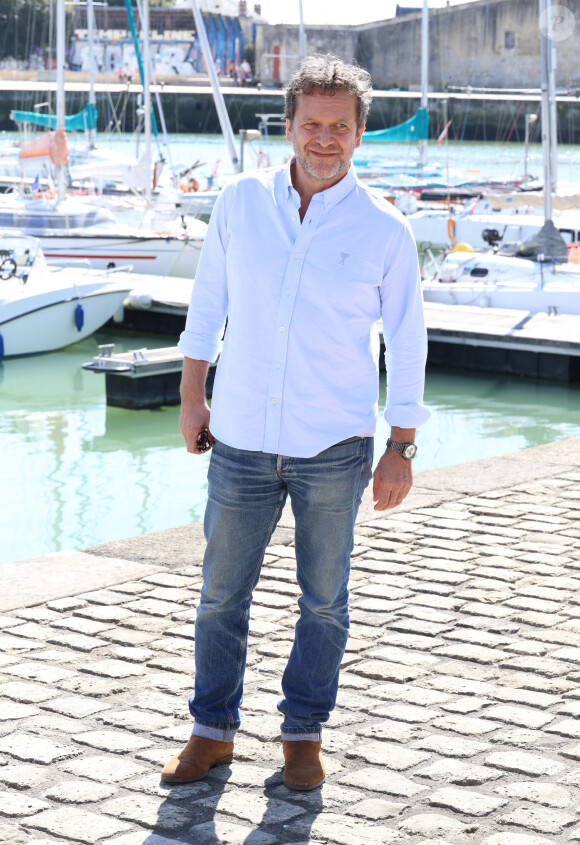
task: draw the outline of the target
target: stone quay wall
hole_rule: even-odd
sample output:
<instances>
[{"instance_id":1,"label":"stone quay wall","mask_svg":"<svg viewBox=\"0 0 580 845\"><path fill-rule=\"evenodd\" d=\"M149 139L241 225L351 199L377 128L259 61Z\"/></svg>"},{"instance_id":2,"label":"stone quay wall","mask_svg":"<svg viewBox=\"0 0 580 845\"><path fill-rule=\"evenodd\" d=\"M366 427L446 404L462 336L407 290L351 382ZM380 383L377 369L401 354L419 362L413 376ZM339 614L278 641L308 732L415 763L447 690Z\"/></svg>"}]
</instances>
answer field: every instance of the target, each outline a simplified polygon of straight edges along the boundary
<instances>
[{"instance_id":1,"label":"stone quay wall","mask_svg":"<svg viewBox=\"0 0 580 845\"><path fill-rule=\"evenodd\" d=\"M540 83L539 54L540 50L538 5L530 0L482 0L478 2L431 10L429 17L429 77L432 90L443 90L448 86L516 88L537 88ZM416 88L420 85L421 63L421 12L353 27L322 27L306 26L307 52L333 52L346 61L356 60L370 71L376 88ZM298 63L298 26L259 24L256 36L256 69L264 83L284 84ZM580 89L580 64L577 58L578 32L580 28L580 0L568 0L566 6L575 20L575 30L570 36L557 41L557 84L559 88Z\"/></svg>"}]
</instances>

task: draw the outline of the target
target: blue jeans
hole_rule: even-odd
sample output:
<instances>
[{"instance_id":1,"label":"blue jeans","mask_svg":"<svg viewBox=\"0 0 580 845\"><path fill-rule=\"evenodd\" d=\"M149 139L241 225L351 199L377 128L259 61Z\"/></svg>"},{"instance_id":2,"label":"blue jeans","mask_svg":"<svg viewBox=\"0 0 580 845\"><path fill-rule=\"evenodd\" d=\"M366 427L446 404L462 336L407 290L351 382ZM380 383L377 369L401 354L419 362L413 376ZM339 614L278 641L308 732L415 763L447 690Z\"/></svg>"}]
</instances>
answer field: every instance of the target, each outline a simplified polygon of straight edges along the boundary
<instances>
[{"instance_id":1,"label":"blue jeans","mask_svg":"<svg viewBox=\"0 0 580 845\"><path fill-rule=\"evenodd\" d=\"M233 448L215 441L208 473L208 501L204 524L207 546L203 566L203 585L196 619L195 642L195 692L188 705L195 720L193 734L230 742L239 726L252 593L259 579L264 554L289 494L295 519L295 545L300 615L295 628L295 639L282 681L283 698L277 707L283 715L282 739L317 739L336 702L339 671L348 636L348 582L355 521L362 495L372 475L373 439L368 436L336 445L311 458L297 458Z\"/></svg>"}]
</instances>

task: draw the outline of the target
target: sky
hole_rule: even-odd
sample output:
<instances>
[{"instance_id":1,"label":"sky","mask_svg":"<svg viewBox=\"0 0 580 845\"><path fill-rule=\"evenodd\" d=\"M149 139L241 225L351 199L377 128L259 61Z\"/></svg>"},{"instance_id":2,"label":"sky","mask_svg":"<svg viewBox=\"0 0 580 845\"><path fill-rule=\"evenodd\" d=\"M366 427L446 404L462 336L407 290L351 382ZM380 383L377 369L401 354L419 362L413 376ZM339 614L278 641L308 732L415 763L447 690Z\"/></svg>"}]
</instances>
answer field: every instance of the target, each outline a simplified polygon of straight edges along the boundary
<instances>
[{"instance_id":1,"label":"sky","mask_svg":"<svg viewBox=\"0 0 580 845\"><path fill-rule=\"evenodd\" d=\"M302 0L303 14L305 25L346 24L357 24L387 19L394 16L397 3L402 6L417 6L418 9L422 7L422 0ZM288 23L297 24L299 20L299 0L261 0L263 17L270 23ZM461 2L476 2L476 0L429 0L429 9L451 5L457 5Z\"/></svg>"}]
</instances>

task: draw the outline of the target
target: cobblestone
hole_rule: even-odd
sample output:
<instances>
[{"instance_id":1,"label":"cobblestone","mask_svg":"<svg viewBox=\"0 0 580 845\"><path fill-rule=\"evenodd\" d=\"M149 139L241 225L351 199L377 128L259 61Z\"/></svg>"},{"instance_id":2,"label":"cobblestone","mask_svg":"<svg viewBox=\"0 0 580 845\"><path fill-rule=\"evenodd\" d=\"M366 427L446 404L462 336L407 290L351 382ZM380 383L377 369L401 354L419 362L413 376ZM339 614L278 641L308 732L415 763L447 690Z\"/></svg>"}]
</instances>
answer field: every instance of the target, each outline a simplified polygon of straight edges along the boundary
<instances>
[{"instance_id":1,"label":"cobblestone","mask_svg":"<svg viewBox=\"0 0 580 845\"><path fill-rule=\"evenodd\" d=\"M556 834L575 823L576 816L559 813L552 810L538 807L521 807L499 817L499 823L519 826L539 833Z\"/></svg>"},{"instance_id":2,"label":"cobblestone","mask_svg":"<svg viewBox=\"0 0 580 845\"><path fill-rule=\"evenodd\" d=\"M91 731L84 733L75 734L72 738L79 744L106 751L117 753L125 753L144 749L152 745L151 740L123 731L106 730L108 731Z\"/></svg>"},{"instance_id":3,"label":"cobblestone","mask_svg":"<svg viewBox=\"0 0 580 845\"><path fill-rule=\"evenodd\" d=\"M388 771L367 767L350 773L340 778L340 782L348 785L380 792L398 797L411 797L425 791L426 787L416 783L404 776Z\"/></svg>"},{"instance_id":4,"label":"cobblestone","mask_svg":"<svg viewBox=\"0 0 580 845\"><path fill-rule=\"evenodd\" d=\"M536 755L519 752L495 752L484 759L487 764L505 770L531 776L554 775L562 771L566 767L563 763Z\"/></svg>"},{"instance_id":5,"label":"cobblestone","mask_svg":"<svg viewBox=\"0 0 580 845\"><path fill-rule=\"evenodd\" d=\"M500 773L488 767L471 763L467 764L454 760L439 760L427 767L418 771L417 776L437 782L446 782L464 786L473 786L482 784L503 777Z\"/></svg>"},{"instance_id":6,"label":"cobblestone","mask_svg":"<svg viewBox=\"0 0 580 845\"><path fill-rule=\"evenodd\" d=\"M32 815L50 807L48 803L29 796L5 791L0 791L0 815L14 817L23 817Z\"/></svg>"},{"instance_id":7,"label":"cobblestone","mask_svg":"<svg viewBox=\"0 0 580 845\"><path fill-rule=\"evenodd\" d=\"M146 768L129 760L121 759L104 755L96 755L61 765L62 770L78 777L84 777L107 784L119 783L128 778L143 775L148 771Z\"/></svg>"},{"instance_id":8,"label":"cobblestone","mask_svg":"<svg viewBox=\"0 0 580 845\"><path fill-rule=\"evenodd\" d=\"M508 803L504 800L470 790L462 790L451 787L442 789L429 795L428 801L432 806L441 807L470 816L486 816Z\"/></svg>"},{"instance_id":9,"label":"cobblestone","mask_svg":"<svg viewBox=\"0 0 580 845\"><path fill-rule=\"evenodd\" d=\"M101 811L116 818L138 823L149 828L158 827L163 830L175 830L192 821L191 808L181 806L172 802L146 794L133 793L119 798L115 798L105 802L102 806Z\"/></svg>"},{"instance_id":10,"label":"cobblestone","mask_svg":"<svg viewBox=\"0 0 580 845\"><path fill-rule=\"evenodd\" d=\"M521 781L515 783L503 786L497 787L494 791L500 795L512 798L525 800L551 807L558 808L566 808L571 804L573 799L571 793L567 790L552 783L538 782L525 782Z\"/></svg>"},{"instance_id":11,"label":"cobblestone","mask_svg":"<svg viewBox=\"0 0 580 845\"><path fill-rule=\"evenodd\" d=\"M73 780L71 781L64 781L56 785L51 787L44 792L45 797L61 803L80 804L97 802L110 797L118 790L116 788L105 784L100 784L85 780Z\"/></svg>"},{"instance_id":12,"label":"cobblestone","mask_svg":"<svg viewBox=\"0 0 580 845\"><path fill-rule=\"evenodd\" d=\"M51 809L38 814L34 818L27 820L28 826L83 843L95 843L104 838L130 829L130 825L102 814L94 813L67 807L62 809Z\"/></svg>"},{"instance_id":13,"label":"cobblestone","mask_svg":"<svg viewBox=\"0 0 580 845\"><path fill-rule=\"evenodd\" d=\"M405 770L429 759L429 755L398 745L391 745L385 742L372 742L346 750L346 758L361 759L369 763L386 766L397 771Z\"/></svg>"},{"instance_id":14,"label":"cobblestone","mask_svg":"<svg viewBox=\"0 0 580 845\"><path fill-rule=\"evenodd\" d=\"M15 732L0 739L0 753L4 753L23 761L46 765L78 755L80 751L74 746L56 742L46 737L39 737Z\"/></svg>"},{"instance_id":15,"label":"cobblestone","mask_svg":"<svg viewBox=\"0 0 580 845\"><path fill-rule=\"evenodd\" d=\"M439 841L442 836L448 837L450 841L457 842L463 842L468 834L475 832L477 829L477 825L473 825L465 824L455 818L436 813L429 813L427 814L417 814L404 821L399 824L399 829L410 835L421 835L434 837L435 841Z\"/></svg>"}]
</instances>

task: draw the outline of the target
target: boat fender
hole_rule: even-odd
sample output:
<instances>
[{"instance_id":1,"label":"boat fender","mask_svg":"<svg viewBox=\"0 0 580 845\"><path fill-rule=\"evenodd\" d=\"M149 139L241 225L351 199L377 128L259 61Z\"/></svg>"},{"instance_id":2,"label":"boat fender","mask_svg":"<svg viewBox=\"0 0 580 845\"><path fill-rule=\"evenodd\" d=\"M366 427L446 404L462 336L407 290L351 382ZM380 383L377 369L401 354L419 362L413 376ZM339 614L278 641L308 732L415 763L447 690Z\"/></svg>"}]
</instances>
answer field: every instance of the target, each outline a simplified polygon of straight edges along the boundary
<instances>
[{"instance_id":1,"label":"boat fender","mask_svg":"<svg viewBox=\"0 0 580 845\"><path fill-rule=\"evenodd\" d=\"M138 310L146 310L150 309L153 303L153 296L148 293L139 294L139 293L132 292L126 297L122 306Z\"/></svg>"},{"instance_id":2,"label":"boat fender","mask_svg":"<svg viewBox=\"0 0 580 845\"><path fill-rule=\"evenodd\" d=\"M81 303L77 303L74 314L74 320L76 328L80 332L84 325L84 309Z\"/></svg>"},{"instance_id":3,"label":"boat fender","mask_svg":"<svg viewBox=\"0 0 580 845\"><path fill-rule=\"evenodd\" d=\"M3 358L5 353L4 352L4 342L2 334L0 334L0 360L1 362Z\"/></svg>"},{"instance_id":4,"label":"boat fender","mask_svg":"<svg viewBox=\"0 0 580 845\"><path fill-rule=\"evenodd\" d=\"M453 253L460 252L474 252L473 247L469 243L463 242L455 245L452 250Z\"/></svg>"},{"instance_id":5,"label":"boat fender","mask_svg":"<svg viewBox=\"0 0 580 845\"><path fill-rule=\"evenodd\" d=\"M455 241L455 221L450 217L447 222L447 233L450 240L454 243Z\"/></svg>"}]
</instances>

